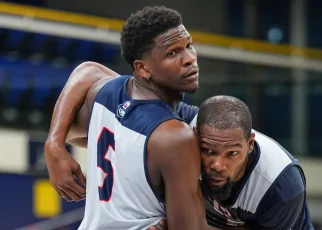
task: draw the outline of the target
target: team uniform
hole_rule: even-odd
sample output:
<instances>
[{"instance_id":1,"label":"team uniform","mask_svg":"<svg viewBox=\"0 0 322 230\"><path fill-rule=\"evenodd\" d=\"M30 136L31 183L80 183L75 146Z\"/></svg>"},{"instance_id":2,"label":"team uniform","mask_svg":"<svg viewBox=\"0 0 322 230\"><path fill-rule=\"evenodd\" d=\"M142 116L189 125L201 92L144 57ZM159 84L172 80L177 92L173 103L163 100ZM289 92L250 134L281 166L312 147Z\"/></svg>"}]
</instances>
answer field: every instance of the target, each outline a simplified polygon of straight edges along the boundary
<instances>
[{"instance_id":1,"label":"team uniform","mask_svg":"<svg viewBox=\"0 0 322 230\"><path fill-rule=\"evenodd\" d=\"M98 93L95 99L90 120L88 135L87 186L87 194L84 218L79 229L83 230L118 229L145 229L165 218L164 199L155 192L150 184L146 161L146 145L150 135L161 123L170 119L176 119L184 121L195 127L198 108L184 103L179 103L176 113L166 104L159 100L132 100L126 91L126 83L131 76L121 76L106 84ZM225 229L234 226L244 226L251 229L298 230L313 229L310 219L305 196L305 178L301 168L298 163L292 156L273 140L256 131L254 151L250 154L245 174L242 179L234 183L231 195L225 203L220 203L205 197L207 221L209 225Z\"/></svg>"},{"instance_id":2,"label":"team uniform","mask_svg":"<svg viewBox=\"0 0 322 230\"><path fill-rule=\"evenodd\" d=\"M277 230L309 230L314 229L310 219L309 211L306 203L305 176L298 162L282 147L276 142L270 138L254 130L255 134L255 146L254 151L250 154L245 175L237 182L233 186L231 195L225 202L219 203L209 198L204 197L206 205L206 216L208 224L212 226L224 229L234 226L243 226L247 229L256 229L260 230L264 229Z\"/></svg>"},{"instance_id":3,"label":"team uniform","mask_svg":"<svg viewBox=\"0 0 322 230\"><path fill-rule=\"evenodd\" d=\"M165 212L162 198L155 193L151 185L147 169L146 149L148 140L151 134L161 123L171 119L181 120L190 123L196 114L197 108L180 103L177 112L173 112L171 108L160 100L134 100L127 94L126 85L131 76L120 76L104 85L95 98L90 119L88 137L87 182L85 212L83 220L79 228L81 230L118 230L148 229L152 225L157 224L160 220L165 218Z\"/></svg>"},{"instance_id":4,"label":"team uniform","mask_svg":"<svg viewBox=\"0 0 322 230\"><path fill-rule=\"evenodd\" d=\"M274 140L255 130L252 131L255 133L255 147L252 153L250 153L245 174L240 180L234 183L230 197L224 202L219 203L207 197L204 197L206 209L206 218L209 225L223 229L228 229L232 227L242 226L247 229L262 230L310 230L314 229L311 221L306 199L306 186L305 177L301 167L296 159ZM196 118L193 112L198 112L195 110L189 113L194 119L190 126L196 126Z\"/></svg>"}]
</instances>

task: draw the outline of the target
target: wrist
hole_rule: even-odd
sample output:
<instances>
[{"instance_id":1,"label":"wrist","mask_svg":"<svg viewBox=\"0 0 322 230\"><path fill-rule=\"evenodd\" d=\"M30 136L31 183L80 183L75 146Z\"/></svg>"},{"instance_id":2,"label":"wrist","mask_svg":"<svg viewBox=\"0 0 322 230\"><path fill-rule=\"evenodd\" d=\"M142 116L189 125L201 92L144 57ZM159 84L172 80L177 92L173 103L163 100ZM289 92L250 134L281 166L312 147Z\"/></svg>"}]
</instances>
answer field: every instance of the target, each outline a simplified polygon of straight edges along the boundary
<instances>
[{"instance_id":1,"label":"wrist","mask_svg":"<svg viewBox=\"0 0 322 230\"><path fill-rule=\"evenodd\" d=\"M58 138L53 138L55 137L48 136L47 140L46 141L44 146L45 150L45 153L62 153L65 151L57 151L57 149L65 149L65 141Z\"/></svg>"}]
</instances>

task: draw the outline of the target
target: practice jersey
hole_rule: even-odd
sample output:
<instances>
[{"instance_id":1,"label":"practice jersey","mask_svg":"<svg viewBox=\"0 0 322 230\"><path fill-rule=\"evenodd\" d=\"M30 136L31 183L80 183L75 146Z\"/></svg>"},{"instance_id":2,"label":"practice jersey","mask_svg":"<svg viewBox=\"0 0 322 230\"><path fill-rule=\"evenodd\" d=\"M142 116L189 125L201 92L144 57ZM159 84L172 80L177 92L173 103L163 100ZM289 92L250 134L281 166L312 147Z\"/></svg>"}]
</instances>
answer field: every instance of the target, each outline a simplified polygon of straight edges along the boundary
<instances>
[{"instance_id":1,"label":"practice jersey","mask_svg":"<svg viewBox=\"0 0 322 230\"><path fill-rule=\"evenodd\" d=\"M93 106L89 124L88 137L87 180L85 214L79 230L118 230L128 230L147 229L152 225L156 224L165 217L165 211L162 203L150 184L147 168L147 143L151 134L161 123L171 119L183 120L190 124L196 114L197 107L189 106L183 103L178 104L177 112L173 112L171 108L160 100L134 100L127 94L126 85L131 76L120 76L105 84L96 96Z\"/></svg>"},{"instance_id":2,"label":"practice jersey","mask_svg":"<svg viewBox=\"0 0 322 230\"><path fill-rule=\"evenodd\" d=\"M205 197L207 221L209 225L225 229L234 226L243 226L247 229L301 230L305 230L314 229L310 220L309 212L306 201L305 182L304 174L298 162L282 147L276 142L270 138L254 130L255 136L255 148L252 153L252 160L247 164L247 168L245 174L242 179L233 185L231 196L227 201L219 203L216 201Z\"/></svg>"}]
</instances>

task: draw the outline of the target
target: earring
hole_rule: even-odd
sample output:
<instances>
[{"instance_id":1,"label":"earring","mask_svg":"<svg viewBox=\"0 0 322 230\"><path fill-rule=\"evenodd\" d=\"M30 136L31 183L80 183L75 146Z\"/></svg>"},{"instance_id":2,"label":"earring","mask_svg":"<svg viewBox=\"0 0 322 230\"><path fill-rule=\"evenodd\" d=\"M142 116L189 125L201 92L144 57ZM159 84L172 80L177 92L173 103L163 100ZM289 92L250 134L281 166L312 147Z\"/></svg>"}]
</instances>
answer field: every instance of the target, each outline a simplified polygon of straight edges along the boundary
<instances>
[{"instance_id":1,"label":"earring","mask_svg":"<svg viewBox=\"0 0 322 230\"><path fill-rule=\"evenodd\" d=\"M150 79L150 75L149 74L146 78L146 80L149 80Z\"/></svg>"}]
</instances>

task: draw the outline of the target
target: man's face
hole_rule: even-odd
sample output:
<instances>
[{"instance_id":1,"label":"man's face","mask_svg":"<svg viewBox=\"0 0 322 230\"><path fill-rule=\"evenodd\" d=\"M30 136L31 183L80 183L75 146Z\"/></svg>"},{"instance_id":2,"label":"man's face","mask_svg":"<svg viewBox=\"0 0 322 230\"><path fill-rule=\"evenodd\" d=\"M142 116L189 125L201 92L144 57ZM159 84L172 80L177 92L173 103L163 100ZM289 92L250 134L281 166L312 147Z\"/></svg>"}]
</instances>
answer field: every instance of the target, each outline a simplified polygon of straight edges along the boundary
<instances>
[{"instance_id":1,"label":"man's face","mask_svg":"<svg viewBox=\"0 0 322 230\"><path fill-rule=\"evenodd\" d=\"M246 166L248 155L253 149L254 145L254 134L252 134L248 137L245 137L244 129L238 128L224 130L213 128L204 124L199 130L199 138L200 142L203 176L202 180L203 188L207 190L206 194L219 200L225 200L229 196L233 182L240 179L243 176Z\"/></svg>"},{"instance_id":2,"label":"man's face","mask_svg":"<svg viewBox=\"0 0 322 230\"><path fill-rule=\"evenodd\" d=\"M192 43L190 35L183 25L178 26L178 27L171 29L155 38L155 46L146 56L145 61L151 75L152 80L158 85L164 88L180 92L193 92L197 90L198 86L198 82L199 70L197 62L197 55Z\"/></svg>"}]
</instances>

